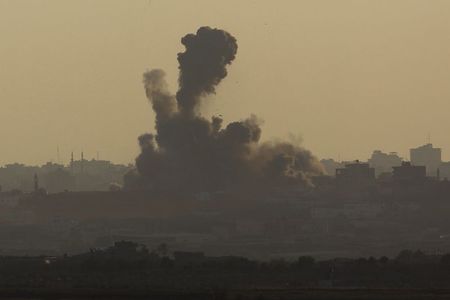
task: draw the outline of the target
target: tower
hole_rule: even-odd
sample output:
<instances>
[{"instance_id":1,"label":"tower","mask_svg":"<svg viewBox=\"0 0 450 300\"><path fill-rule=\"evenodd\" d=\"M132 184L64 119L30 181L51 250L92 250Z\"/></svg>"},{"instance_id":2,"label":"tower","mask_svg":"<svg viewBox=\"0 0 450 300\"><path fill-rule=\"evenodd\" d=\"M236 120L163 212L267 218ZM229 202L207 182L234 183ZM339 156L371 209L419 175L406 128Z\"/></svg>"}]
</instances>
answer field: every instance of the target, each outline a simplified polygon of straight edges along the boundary
<instances>
[{"instance_id":1,"label":"tower","mask_svg":"<svg viewBox=\"0 0 450 300\"><path fill-rule=\"evenodd\" d=\"M84 166L84 153L82 150L81 155L81 171L83 174Z\"/></svg>"},{"instance_id":2,"label":"tower","mask_svg":"<svg viewBox=\"0 0 450 300\"><path fill-rule=\"evenodd\" d=\"M74 155L72 150L71 155L70 168L72 173L73 173L74 159Z\"/></svg>"},{"instance_id":3,"label":"tower","mask_svg":"<svg viewBox=\"0 0 450 300\"><path fill-rule=\"evenodd\" d=\"M38 192L39 189L38 176L36 172L34 175L34 191L37 192Z\"/></svg>"}]
</instances>

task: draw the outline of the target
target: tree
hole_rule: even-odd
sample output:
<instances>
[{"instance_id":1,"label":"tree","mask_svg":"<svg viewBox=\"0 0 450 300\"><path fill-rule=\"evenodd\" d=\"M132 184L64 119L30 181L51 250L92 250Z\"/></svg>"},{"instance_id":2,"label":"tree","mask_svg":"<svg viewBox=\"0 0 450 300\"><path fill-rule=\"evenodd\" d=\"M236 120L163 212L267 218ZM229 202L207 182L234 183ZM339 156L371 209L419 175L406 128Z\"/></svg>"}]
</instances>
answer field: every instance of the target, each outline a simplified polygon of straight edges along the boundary
<instances>
[{"instance_id":1,"label":"tree","mask_svg":"<svg viewBox=\"0 0 450 300\"><path fill-rule=\"evenodd\" d=\"M309 268L313 267L315 263L315 259L313 257L309 256L300 256L298 259L297 263L300 268Z\"/></svg>"},{"instance_id":2,"label":"tree","mask_svg":"<svg viewBox=\"0 0 450 300\"><path fill-rule=\"evenodd\" d=\"M163 243L159 245L156 250L157 253L162 256L167 256L168 252L168 248L167 244Z\"/></svg>"},{"instance_id":3,"label":"tree","mask_svg":"<svg viewBox=\"0 0 450 300\"><path fill-rule=\"evenodd\" d=\"M450 253L448 253L442 256L440 261L441 265L447 268L450 268Z\"/></svg>"}]
</instances>

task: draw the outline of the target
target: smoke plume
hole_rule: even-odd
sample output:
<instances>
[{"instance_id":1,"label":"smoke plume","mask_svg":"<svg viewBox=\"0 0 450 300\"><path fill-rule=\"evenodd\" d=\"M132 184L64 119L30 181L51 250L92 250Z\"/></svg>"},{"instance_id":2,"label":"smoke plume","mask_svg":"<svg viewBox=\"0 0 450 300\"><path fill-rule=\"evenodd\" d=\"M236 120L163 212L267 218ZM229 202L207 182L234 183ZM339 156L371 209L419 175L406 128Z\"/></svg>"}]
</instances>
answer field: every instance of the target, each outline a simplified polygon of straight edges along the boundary
<instances>
[{"instance_id":1,"label":"smoke plume","mask_svg":"<svg viewBox=\"0 0 450 300\"><path fill-rule=\"evenodd\" d=\"M322 167L315 157L308 151L298 146L288 143L259 143L261 135L260 121L253 115L246 119L230 123L223 128L223 119L217 116L207 119L200 115L201 101L207 95L215 92L216 87L227 75L227 66L231 64L237 53L237 43L235 38L225 31L208 27L201 27L196 34L189 34L180 39L186 50L178 54L179 70L179 89L175 96L168 91L164 70L155 69L145 73L143 81L146 93L156 115L155 134L145 134L139 137L141 152L136 161L139 183L147 188L164 189L176 189L194 191L212 191L237 186L268 186L289 183L309 184L312 176L322 173Z\"/></svg>"}]
</instances>

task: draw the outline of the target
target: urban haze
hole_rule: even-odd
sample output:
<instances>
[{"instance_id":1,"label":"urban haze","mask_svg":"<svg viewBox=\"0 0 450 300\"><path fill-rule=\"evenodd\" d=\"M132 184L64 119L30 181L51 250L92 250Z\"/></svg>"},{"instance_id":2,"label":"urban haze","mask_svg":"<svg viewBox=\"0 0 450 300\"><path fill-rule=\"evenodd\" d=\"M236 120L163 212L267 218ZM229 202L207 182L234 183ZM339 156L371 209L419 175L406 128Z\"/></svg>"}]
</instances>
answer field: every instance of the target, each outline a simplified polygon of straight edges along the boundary
<instances>
[{"instance_id":1,"label":"urban haze","mask_svg":"<svg viewBox=\"0 0 450 300\"><path fill-rule=\"evenodd\" d=\"M220 299L450 299L450 140L447 133L450 92L450 2L442 0L354 1L111 1L0 0L1 45L0 50L0 133L3 141L0 152L0 296L9 299L90 299L95 298Z\"/></svg>"}]
</instances>

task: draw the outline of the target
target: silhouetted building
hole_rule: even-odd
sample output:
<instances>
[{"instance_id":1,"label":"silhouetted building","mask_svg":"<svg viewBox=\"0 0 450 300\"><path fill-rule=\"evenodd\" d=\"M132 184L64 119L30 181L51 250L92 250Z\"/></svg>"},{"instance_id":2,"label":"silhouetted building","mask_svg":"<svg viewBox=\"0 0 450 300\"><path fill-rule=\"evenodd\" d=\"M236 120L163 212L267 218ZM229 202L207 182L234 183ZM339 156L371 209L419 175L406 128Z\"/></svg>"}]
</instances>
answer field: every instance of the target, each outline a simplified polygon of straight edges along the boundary
<instances>
[{"instance_id":1,"label":"silhouetted building","mask_svg":"<svg viewBox=\"0 0 450 300\"><path fill-rule=\"evenodd\" d=\"M348 183L354 185L367 183L375 181L375 168L370 167L368 163L363 163L356 161L353 163L346 164L344 168L340 168L336 169L336 179L337 183Z\"/></svg>"},{"instance_id":2,"label":"silhouetted building","mask_svg":"<svg viewBox=\"0 0 450 300\"><path fill-rule=\"evenodd\" d=\"M446 180L444 179L449 180L450 178L450 162L442 162L439 168L440 174L440 178Z\"/></svg>"},{"instance_id":3,"label":"silhouetted building","mask_svg":"<svg viewBox=\"0 0 450 300\"><path fill-rule=\"evenodd\" d=\"M57 168L59 169L54 170L44 173L43 177L46 189L50 192L62 192L68 190L75 190L75 176L72 175L71 172L62 168Z\"/></svg>"},{"instance_id":4,"label":"silhouetted building","mask_svg":"<svg viewBox=\"0 0 450 300\"><path fill-rule=\"evenodd\" d=\"M404 162L400 165L402 166L393 167L393 178L394 182L401 183L414 183L421 182L425 181L426 177L426 167L424 166L417 166L413 165L409 162Z\"/></svg>"},{"instance_id":5,"label":"silhouetted building","mask_svg":"<svg viewBox=\"0 0 450 300\"><path fill-rule=\"evenodd\" d=\"M335 176L336 170L337 168L341 168L344 167L344 164L336 161L332 159L322 159L320 162L324 168L327 175L331 176Z\"/></svg>"},{"instance_id":6,"label":"silhouetted building","mask_svg":"<svg viewBox=\"0 0 450 300\"><path fill-rule=\"evenodd\" d=\"M130 167L109 162L105 160L96 160L94 159L88 160L84 158L81 160L72 162L72 174L75 178L75 190L81 191L82 190L88 190L92 191L97 190L101 190L105 191L110 189L112 183L122 184L124 175L129 171Z\"/></svg>"},{"instance_id":7,"label":"silhouetted building","mask_svg":"<svg viewBox=\"0 0 450 300\"><path fill-rule=\"evenodd\" d=\"M61 192L66 190L73 191L109 191L112 183L116 183L120 187L123 182L123 176L130 170L131 166L116 164L103 160L88 160L84 159L83 161L79 160L77 161L71 160L69 165L56 164L49 162L41 166L29 166L17 163L13 164L8 164L0 168L0 184L5 191L16 189L26 192L31 192L35 190L35 181L34 174L39 178L38 188L45 188L49 193Z\"/></svg>"},{"instance_id":8,"label":"silhouetted building","mask_svg":"<svg viewBox=\"0 0 450 300\"><path fill-rule=\"evenodd\" d=\"M411 164L417 166L426 166L426 174L429 176L437 176L437 172L442 162L441 159L441 148L433 148L433 144L429 143L428 144L415 148L410 149L410 156Z\"/></svg>"},{"instance_id":9,"label":"silhouetted building","mask_svg":"<svg viewBox=\"0 0 450 300\"><path fill-rule=\"evenodd\" d=\"M381 174L383 173L392 172L392 168L397 166L401 166L402 162L402 158L398 156L396 152L384 153L383 152L379 150L375 150L372 154L371 158L368 161L369 165L375 169L375 174L377 177Z\"/></svg>"}]
</instances>

